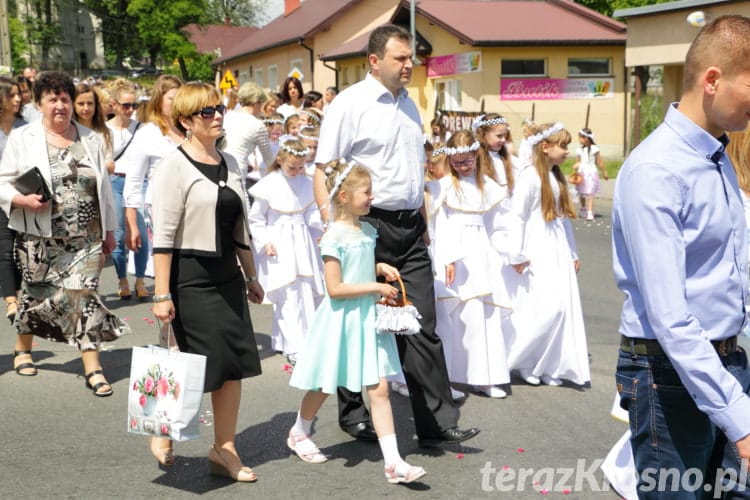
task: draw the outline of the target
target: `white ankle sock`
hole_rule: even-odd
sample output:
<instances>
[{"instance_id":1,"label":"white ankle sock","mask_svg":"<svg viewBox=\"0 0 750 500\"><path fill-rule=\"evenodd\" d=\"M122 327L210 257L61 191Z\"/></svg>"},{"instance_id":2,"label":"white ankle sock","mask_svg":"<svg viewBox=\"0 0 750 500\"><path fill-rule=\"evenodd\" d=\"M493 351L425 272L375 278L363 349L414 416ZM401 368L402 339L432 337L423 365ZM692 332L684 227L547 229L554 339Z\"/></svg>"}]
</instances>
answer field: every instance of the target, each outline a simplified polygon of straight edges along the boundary
<instances>
[{"instance_id":1,"label":"white ankle sock","mask_svg":"<svg viewBox=\"0 0 750 500\"><path fill-rule=\"evenodd\" d=\"M298 412L297 418L294 425L291 429L293 434L298 435L303 435L308 436L311 432L311 428L313 420L307 420L301 417L301 414Z\"/></svg>"},{"instance_id":2,"label":"white ankle sock","mask_svg":"<svg viewBox=\"0 0 750 500\"><path fill-rule=\"evenodd\" d=\"M395 433L379 438L379 444L384 458L384 462L386 466L396 465L403 461L399 453L396 435Z\"/></svg>"}]
</instances>

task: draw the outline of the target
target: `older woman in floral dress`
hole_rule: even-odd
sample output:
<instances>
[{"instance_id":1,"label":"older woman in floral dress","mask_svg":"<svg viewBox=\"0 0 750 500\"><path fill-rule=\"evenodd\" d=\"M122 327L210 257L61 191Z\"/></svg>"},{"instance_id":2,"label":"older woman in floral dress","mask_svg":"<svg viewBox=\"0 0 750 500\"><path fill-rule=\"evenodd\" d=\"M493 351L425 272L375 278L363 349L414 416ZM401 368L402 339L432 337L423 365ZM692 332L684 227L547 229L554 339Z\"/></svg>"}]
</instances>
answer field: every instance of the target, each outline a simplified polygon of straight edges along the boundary
<instances>
[{"instance_id":1,"label":"older woman in floral dress","mask_svg":"<svg viewBox=\"0 0 750 500\"><path fill-rule=\"evenodd\" d=\"M114 246L115 214L111 188L105 167L105 146L101 135L72 122L74 85L70 76L59 72L46 72L39 75L35 88L35 99L42 115L42 120L12 131L0 165L0 206L9 216L9 227L18 232L17 253L22 273L22 284L15 326L18 333L15 349L16 358L23 357L23 364L34 367L31 356L32 334L77 346L81 352L86 383L96 397L112 395L112 389L103 374L98 351L101 342L116 340L128 327L105 307L97 292L101 254L109 254ZM20 192L16 187L17 178L37 167L52 196L47 201L40 194Z\"/></svg>"}]
</instances>

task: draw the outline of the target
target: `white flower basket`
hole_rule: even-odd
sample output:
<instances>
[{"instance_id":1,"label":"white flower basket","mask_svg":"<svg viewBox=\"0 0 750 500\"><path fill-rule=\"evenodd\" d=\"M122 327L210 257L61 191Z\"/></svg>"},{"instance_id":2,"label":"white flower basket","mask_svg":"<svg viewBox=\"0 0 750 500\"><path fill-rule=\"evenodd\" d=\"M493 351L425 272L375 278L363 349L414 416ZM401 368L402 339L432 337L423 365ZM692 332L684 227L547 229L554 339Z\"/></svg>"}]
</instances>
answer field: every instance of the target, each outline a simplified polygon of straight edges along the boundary
<instances>
[{"instance_id":1,"label":"white flower basket","mask_svg":"<svg viewBox=\"0 0 750 500\"><path fill-rule=\"evenodd\" d=\"M386 303L385 299L381 299L376 305L376 330L382 334L389 334L412 335L417 333L421 330L421 326L418 320L422 318L416 308L406 297L405 287L400 277L398 279L402 291L400 302L393 304Z\"/></svg>"}]
</instances>

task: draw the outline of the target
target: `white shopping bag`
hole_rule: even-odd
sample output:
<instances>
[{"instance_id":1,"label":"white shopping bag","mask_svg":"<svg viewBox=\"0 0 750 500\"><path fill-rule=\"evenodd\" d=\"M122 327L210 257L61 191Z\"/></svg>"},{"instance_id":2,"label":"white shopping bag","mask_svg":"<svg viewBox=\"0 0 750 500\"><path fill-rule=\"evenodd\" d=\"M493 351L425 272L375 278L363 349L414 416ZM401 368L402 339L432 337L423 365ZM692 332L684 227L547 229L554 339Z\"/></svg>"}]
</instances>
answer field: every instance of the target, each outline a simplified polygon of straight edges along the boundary
<instances>
[{"instance_id":1,"label":"white shopping bag","mask_svg":"<svg viewBox=\"0 0 750 500\"><path fill-rule=\"evenodd\" d=\"M175 351L155 346L133 347L128 398L128 432L143 435L168 438L178 441L183 441L198 438L200 433L199 418L204 386L206 356Z\"/></svg>"}]
</instances>

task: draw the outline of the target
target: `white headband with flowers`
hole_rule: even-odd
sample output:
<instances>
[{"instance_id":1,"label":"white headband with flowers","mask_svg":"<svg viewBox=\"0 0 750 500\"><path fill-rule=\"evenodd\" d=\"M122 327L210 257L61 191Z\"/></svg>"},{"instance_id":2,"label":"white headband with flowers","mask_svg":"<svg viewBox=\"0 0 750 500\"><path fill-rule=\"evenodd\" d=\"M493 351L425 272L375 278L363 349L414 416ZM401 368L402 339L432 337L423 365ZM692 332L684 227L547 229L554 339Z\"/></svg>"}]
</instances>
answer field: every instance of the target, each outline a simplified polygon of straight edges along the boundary
<instances>
[{"instance_id":1,"label":"white headband with flowers","mask_svg":"<svg viewBox=\"0 0 750 500\"><path fill-rule=\"evenodd\" d=\"M480 146L480 142L476 141L474 143L468 146L448 147L444 147L444 153L448 156L452 156L458 154L473 152L478 150Z\"/></svg>"},{"instance_id":2,"label":"white headband with flowers","mask_svg":"<svg viewBox=\"0 0 750 500\"><path fill-rule=\"evenodd\" d=\"M582 129L577 133L580 135L588 138L592 140L594 140L594 135L593 133L589 133Z\"/></svg>"},{"instance_id":3,"label":"white headband with flowers","mask_svg":"<svg viewBox=\"0 0 750 500\"><path fill-rule=\"evenodd\" d=\"M298 133L298 137L301 139L312 140L318 141L320 137L316 137L311 135L307 135L304 131L313 131L318 129L315 127L302 127Z\"/></svg>"},{"instance_id":4,"label":"white headband with flowers","mask_svg":"<svg viewBox=\"0 0 750 500\"><path fill-rule=\"evenodd\" d=\"M339 190L342 184L348 175L349 175L356 163L355 161L351 161L343 171L338 174L335 179L331 190L329 194L329 201L332 201L334 197ZM326 175L332 174L334 170L332 166L328 166L324 171Z\"/></svg>"},{"instance_id":5,"label":"white headband with flowers","mask_svg":"<svg viewBox=\"0 0 750 500\"><path fill-rule=\"evenodd\" d=\"M445 154L445 148L444 146L440 146L440 147L434 149L432 152L431 156L433 157L437 157L441 155Z\"/></svg>"},{"instance_id":6,"label":"white headband with flowers","mask_svg":"<svg viewBox=\"0 0 750 500\"><path fill-rule=\"evenodd\" d=\"M261 121L263 121L264 125L273 125L275 124L282 125L284 124L284 120L277 118L265 118Z\"/></svg>"},{"instance_id":7,"label":"white headband with flowers","mask_svg":"<svg viewBox=\"0 0 750 500\"><path fill-rule=\"evenodd\" d=\"M312 112L306 110L302 110L298 113L303 114L310 118L319 123L321 121L319 116Z\"/></svg>"},{"instance_id":8,"label":"white headband with flowers","mask_svg":"<svg viewBox=\"0 0 750 500\"><path fill-rule=\"evenodd\" d=\"M476 117L472 123L472 129L475 134L477 129L481 127L488 126L492 126L502 124L507 124L507 122L504 118L500 116L490 119L485 119L485 115L483 114Z\"/></svg>"},{"instance_id":9,"label":"white headband with flowers","mask_svg":"<svg viewBox=\"0 0 750 500\"><path fill-rule=\"evenodd\" d=\"M531 145L531 146L535 146L539 143L547 139L553 135L563 130L566 126L561 122L556 122L549 128L543 131L531 136L526 139L527 143Z\"/></svg>"},{"instance_id":10,"label":"white headband with flowers","mask_svg":"<svg viewBox=\"0 0 750 500\"><path fill-rule=\"evenodd\" d=\"M308 155L310 151L305 146L302 150L292 147L289 143L293 140L298 140L292 136L282 136L288 138L282 142L281 137L279 141L280 143L279 149L283 151L296 157L304 157Z\"/></svg>"}]
</instances>

